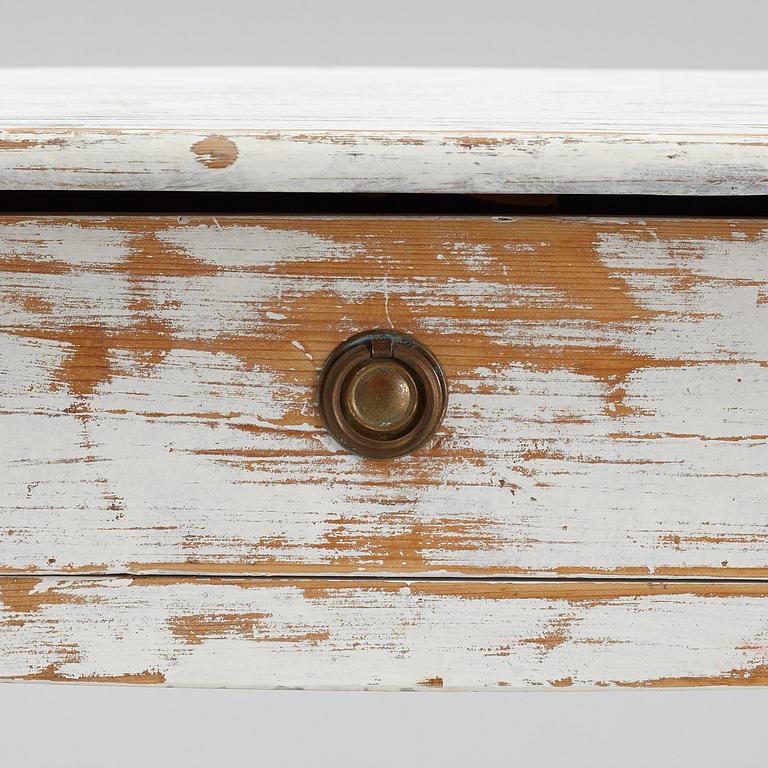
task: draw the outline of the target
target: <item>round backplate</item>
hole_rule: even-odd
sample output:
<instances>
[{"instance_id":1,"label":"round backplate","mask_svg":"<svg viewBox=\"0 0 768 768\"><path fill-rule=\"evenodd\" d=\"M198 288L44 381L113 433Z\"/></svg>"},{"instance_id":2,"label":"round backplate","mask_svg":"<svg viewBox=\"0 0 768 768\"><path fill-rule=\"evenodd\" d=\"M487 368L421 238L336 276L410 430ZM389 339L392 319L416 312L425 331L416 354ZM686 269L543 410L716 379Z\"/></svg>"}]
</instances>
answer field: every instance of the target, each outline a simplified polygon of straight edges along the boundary
<instances>
[{"instance_id":1,"label":"round backplate","mask_svg":"<svg viewBox=\"0 0 768 768\"><path fill-rule=\"evenodd\" d=\"M394 331L372 330L351 337L334 350L326 361L321 372L318 391L319 408L327 429L340 444L358 455L378 459L392 458L410 453L420 447L434 434L444 417L447 405L447 389L443 373L434 355L410 335Z\"/></svg>"}]
</instances>

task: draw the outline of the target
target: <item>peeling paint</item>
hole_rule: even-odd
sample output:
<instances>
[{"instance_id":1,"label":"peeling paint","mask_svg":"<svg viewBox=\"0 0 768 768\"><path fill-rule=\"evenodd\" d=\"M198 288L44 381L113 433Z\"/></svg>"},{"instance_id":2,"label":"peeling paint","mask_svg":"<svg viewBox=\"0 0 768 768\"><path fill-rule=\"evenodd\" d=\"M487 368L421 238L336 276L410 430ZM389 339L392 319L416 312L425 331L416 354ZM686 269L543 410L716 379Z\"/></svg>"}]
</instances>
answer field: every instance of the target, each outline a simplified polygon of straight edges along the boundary
<instances>
[{"instance_id":1,"label":"peeling paint","mask_svg":"<svg viewBox=\"0 0 768 768\"><path fill-rule=\"evenodd\" d=\"M208 168L215 169L222 169L231 166L238 158L238 152L237 145L230 139L224 136L218 135L211 135L204 139L199 141L192 145L191 150L197 157L198 162Z\"/></svg>"},{"instance_id":2,"label":"peeling paint","mask_svg":"<svg viewBox=\"0 0 768 768\"><path fill-rule=\"evenodd\" d=\"M767 537L766 338L760 331L767 308L754 300L767 281L768 223L761 221L518 218L504 221L469 218L191 218L159 217L4 219L0 224L0 389L4 491L0 527L15 533L4 538L0 571L117 571L286 574L576 575L758 577L768 574ZM314 403L317 369L334 346L354 332L391 323L431 346L444 366L451 391L449 413L434 442L415 455L390 463L364 461L343 452L325 435Z\"/></svg>"}]
</instances>

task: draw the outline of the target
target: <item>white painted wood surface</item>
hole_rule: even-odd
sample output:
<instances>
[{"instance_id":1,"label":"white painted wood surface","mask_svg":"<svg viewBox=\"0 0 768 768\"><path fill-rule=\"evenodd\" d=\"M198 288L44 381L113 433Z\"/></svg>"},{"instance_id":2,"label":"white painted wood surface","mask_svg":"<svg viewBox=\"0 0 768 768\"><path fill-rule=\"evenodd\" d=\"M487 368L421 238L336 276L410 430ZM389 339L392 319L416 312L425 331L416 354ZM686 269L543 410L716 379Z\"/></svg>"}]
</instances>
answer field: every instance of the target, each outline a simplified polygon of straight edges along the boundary
<instances>
[{"instance_id":1,"label":"white painted wood surface","mask_svg":"<svg viewBox=\"0 0 768 768\"><path fill-rule=\"evenodd\" d=\"M262 580L127 578L4 578L0 579L0 679L10 679L274 688L489 689L639 686L768 685L768 588L765 584L541 583Z\"/></svg>"},{"instance_id":2,"label":"white painted wood surface","mask_svg":"<svg viewBox=\"0 0 768 768\"><path fill-rule=\"evenodd\" d=\"M276 192L407 192L683 194L743 195L768 193L768 72L338 69L213 69L0 69L0 189L193 190Z\"/></svg>"},{"instance_id":3,"label":"white painted wood surface","mask_svg":"<svg viewBox=\"0 0 768 768\"><path fill-rule=\"evenodd\" d=\"M284 574L580 575L765 577L768 569L768 221L421 218L4 218L0 224L0 569L6 572L150 572ZM447 371L450 395L447 419L430 448L402 460L376 463L350 456L330 441L319 421L314 399L317 370L336 344L367 327L390 325L413 333L435 351Z\"/></svg>"}]
</instances>

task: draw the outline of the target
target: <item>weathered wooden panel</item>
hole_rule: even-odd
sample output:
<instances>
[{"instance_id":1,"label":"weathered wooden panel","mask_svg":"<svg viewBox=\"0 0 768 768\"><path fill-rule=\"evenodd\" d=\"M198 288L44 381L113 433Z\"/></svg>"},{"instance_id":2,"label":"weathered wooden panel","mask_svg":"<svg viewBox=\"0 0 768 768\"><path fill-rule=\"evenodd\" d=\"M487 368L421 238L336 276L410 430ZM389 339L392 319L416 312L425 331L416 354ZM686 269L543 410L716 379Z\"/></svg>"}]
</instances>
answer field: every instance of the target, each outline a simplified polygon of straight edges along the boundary
<instances>
[{"instance_id":1,"label":"weathered wooden panel","mask_svg":"<svg viewBox=\"0 0 768 768\"><path fill-rule=\"evenodd\" d=\"M286 69L110 70L0 70L0 189L76 190L204 190L270 192L395 192L665 194L747 195L768 193L768 76L762 72L595 72L487 70Z\"/></svg>"},{"instance_id":2,"label":"weathered wooden panel","mask_svg":"<svg viewBox=\"0 0 768 768\"><path fill-rule=\"evenodd\" d=\"M229 130L210 133L193 130L106 130L46 129L0 131L0 190L66 190L387 193L600 194L757 195L768 193L768 137L662 135L645 137L593 134L458 134L319 131L312 133L281 131L262 132Z\"/></svg>"},{"instance_id":3,"label":"weathered wooden panel","mask_svg":"<svg viewBox=\"0 0 768 768\"><path fill-rule=\"evenodd\" d=\"M546 687L746 685L768 685L768 586L755 584L627 583L515 583L451 581L192 579L153 577L66 578L4 577L0 579L0 678L11 679L256 687L429 689L476 689Z\"/></svg>"},{"instance_id":4,"label":"weathered wooden panel","mask_svg":"<svg viewBox=\"0 0 768 768\"><path fill-rule=\"evenodd\" d=\"M0 566L4 572L217 572L264 574L602 574L734 577L768 574L768 221L421 218L6 218L0 222ZM318 369L331 348L351 334L376 325L410 331L433 349L445 366L451 395L446 421L430 447L405 459L375 463L348 455L329 440L318 419L314 391Z\"/></svg>"}]
</instances>

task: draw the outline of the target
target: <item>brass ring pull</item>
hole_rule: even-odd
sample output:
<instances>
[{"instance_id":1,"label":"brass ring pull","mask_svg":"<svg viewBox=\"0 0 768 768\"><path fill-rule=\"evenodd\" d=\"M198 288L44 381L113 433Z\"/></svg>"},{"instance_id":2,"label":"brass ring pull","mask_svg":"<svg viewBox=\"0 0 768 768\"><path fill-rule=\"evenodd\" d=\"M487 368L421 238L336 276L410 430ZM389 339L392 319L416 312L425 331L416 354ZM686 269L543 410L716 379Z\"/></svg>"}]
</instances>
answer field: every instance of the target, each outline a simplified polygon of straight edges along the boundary
<instances>
[{"instance_id":1,"label":"brass ring pull","mask_svg":"<svg viewBox=\"0 0 768 768\"><path fill-rule=\"evenodd\" d=\"M377 459L393 458L410 453L420 447L435 433L445 414L448 399L446 382L438 361L430 351L409 335L393 331L372 330L353 336L336 348L327 359L320 374L318 397L321 414L327 429L342 446L359 455Z\"/></svg>"}]
</instances>

